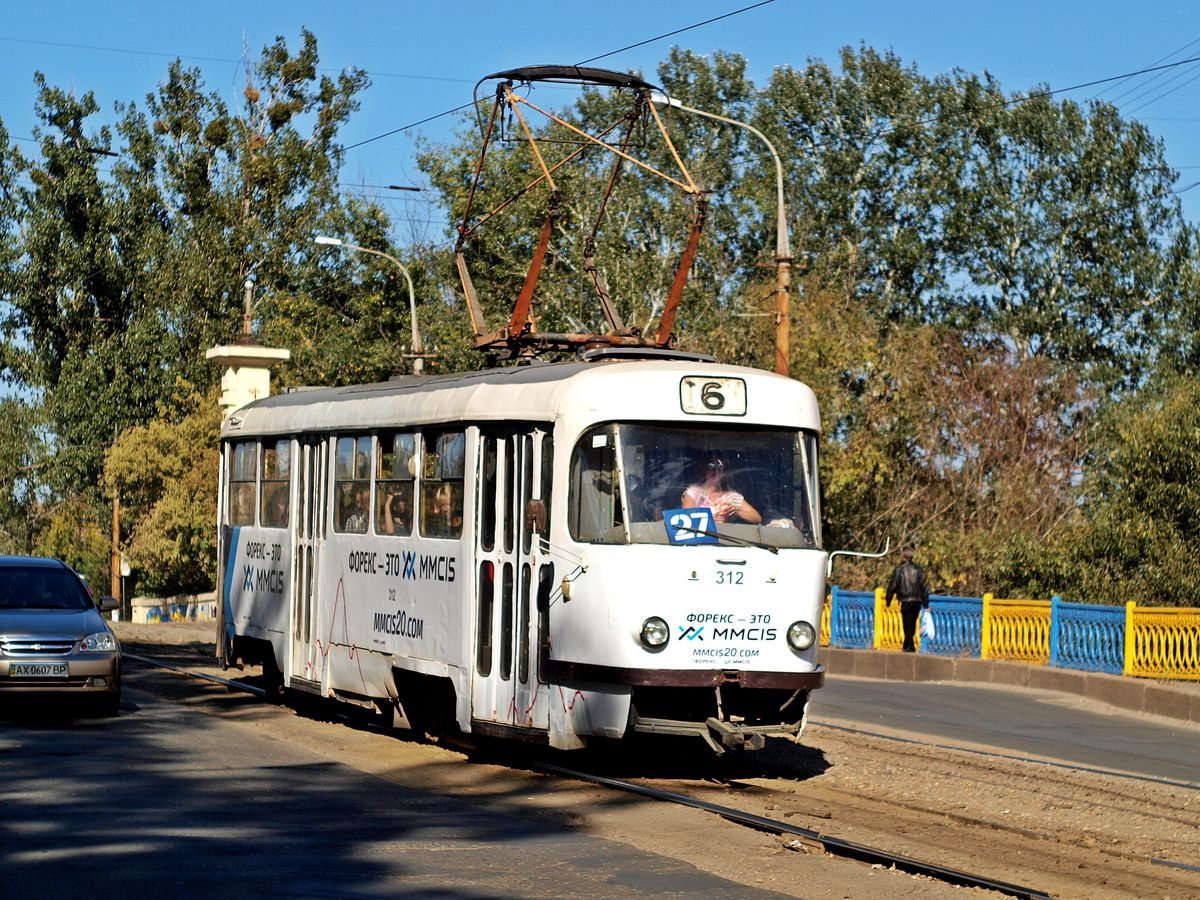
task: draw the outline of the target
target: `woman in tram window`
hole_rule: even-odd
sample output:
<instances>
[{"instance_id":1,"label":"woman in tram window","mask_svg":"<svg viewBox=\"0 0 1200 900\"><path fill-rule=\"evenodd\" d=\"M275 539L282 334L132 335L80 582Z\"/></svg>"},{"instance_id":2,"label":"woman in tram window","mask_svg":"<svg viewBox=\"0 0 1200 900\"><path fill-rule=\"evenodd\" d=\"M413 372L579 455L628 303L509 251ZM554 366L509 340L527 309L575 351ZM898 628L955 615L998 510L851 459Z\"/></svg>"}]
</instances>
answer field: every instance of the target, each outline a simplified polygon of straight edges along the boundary
<instances>
[{"instance_id":1,"label":"woman in tram window","mask_svg":"<svg viewBox=\"0 0 1200 900\"><path fill-rule=\"evenodd\" d=\"M729 488L725 475L726 466L719 454L711 453L688 468L689 485L682 494L681 504L684 508L705 507L712 509L715 522L719 524L733 519L755 525L762 521L762 516L740 493Z\"/></svg>"}]
</instances>

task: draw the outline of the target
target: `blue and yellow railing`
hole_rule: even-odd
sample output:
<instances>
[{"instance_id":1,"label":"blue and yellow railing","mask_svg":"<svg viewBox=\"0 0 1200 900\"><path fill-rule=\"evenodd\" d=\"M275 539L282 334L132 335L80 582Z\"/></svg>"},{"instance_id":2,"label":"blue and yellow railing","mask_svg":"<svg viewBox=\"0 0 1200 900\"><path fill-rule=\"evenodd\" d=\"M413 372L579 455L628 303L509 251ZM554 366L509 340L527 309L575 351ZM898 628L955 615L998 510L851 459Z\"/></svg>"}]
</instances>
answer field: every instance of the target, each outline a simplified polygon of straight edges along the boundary
<instances>
[{"instance_id":1,"label":"blue and yellow railing","mask_svg":"<svg viewBox=\"0 0 1200 900\"><path fill-rule=\"evenodd\" d=\"M937 636L918 641L918 652L1015 661L1141 677L1200 680L1200 609L1140 607L1130 601L1124 607L1062 602L1057 596L1049 600L998 599L987 593L982 597L932 595L930 606ZM821 644L845 648L899 650L902 646L902 627L898 603L885 607L883 588L872 591L846 591L834 586L821 618Z\"/></svg>"}]
</instances>

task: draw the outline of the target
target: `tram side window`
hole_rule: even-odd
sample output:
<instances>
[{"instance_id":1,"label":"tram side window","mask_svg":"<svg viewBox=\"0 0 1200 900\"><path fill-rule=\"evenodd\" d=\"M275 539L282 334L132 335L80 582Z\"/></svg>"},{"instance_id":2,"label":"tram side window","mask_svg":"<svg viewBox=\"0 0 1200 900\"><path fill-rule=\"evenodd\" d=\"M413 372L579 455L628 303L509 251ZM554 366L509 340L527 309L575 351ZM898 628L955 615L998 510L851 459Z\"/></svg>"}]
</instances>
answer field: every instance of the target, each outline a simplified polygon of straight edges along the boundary
<instances>
[{"instance_id":1,"label":"tram side window","mask_svg":"<svg viewBox=\"0 0 1200 900\"><path fill-rule=\"evenodd\" d=\"M377 534L398 535L411 535L414 507L414 487L416 472L416 436L411 433L383 433L378 439L375 492L376 499L375 526Z\"/></svg>"},{"instance_id":2,"label":"tram side window","mask_svg":"<svg viewBox=\"0 0 1200 900\"><path fill-rule=\"evenodd\" d=\"M463 510L463 484L465 437L463 431L451 432L427 432L424 436L424 453L420 494L421 514L421 533L426 536L456 538L461 535Z\"/></svg>"},{"instance_id":3,"label":"tram side window","mask_svg":"<svg viewBox=\"0 0 1200 900\"><path fill-rule=\"evenodd\" d=\"M593 542L624 542L623 534L613 531L623 524L623 513L617 478L615 433L611 426L601 426L588 432L578 441L572 455L570 485L569 529L574 540Z\"/></svg>"},{"instance_id":4,"label":"tram side window","mask_svg":"<svg viewBox=\"0 0 1200 900\"><path fill-rule=\"evenodd\" d=\"M370 518L371 457L372 438L368 436L354 437L339 437L336 442L335 465L335 499L334 522L336 532L365 534Z\"/></svg>"},{"instance_id":5,"label":"tram side window","mask_svg":"<svg viewBox=\"0 0 1200 900\"><path fill-rule=\"evenodd\" d=\"M257 442L238 442L231 446L230 458L229 523L235 526L253 525L255 521L255 510L257 463Z\"/></svg>"},{"instance_id":6,"label":"tram side window","mask_svg":"<svg viewBox=\"0 0 1200 900\"><path fill-rule=\"evenodd\" d=\"M262 452L263 469L260 492L261 496L261 515L262 525L266 527L287 528L289 521L291 439L281 439L272 444L264 444Z\"/></svg>"},{"instance_id":7,"label":"tram side window","mask_svg":"<svg viewBox=\"0 0 1200 900\"><path fill-rule=\"evenodd\" d=\"M542 535L542 552L549 552L549 544L548 540L550 515L552 506L553 463L553 454L554 446L552 434L547 433L542 436L541 449L541 480L540 497L544 503L547 515L547 530Z\"/></svg>"}]
</instances>

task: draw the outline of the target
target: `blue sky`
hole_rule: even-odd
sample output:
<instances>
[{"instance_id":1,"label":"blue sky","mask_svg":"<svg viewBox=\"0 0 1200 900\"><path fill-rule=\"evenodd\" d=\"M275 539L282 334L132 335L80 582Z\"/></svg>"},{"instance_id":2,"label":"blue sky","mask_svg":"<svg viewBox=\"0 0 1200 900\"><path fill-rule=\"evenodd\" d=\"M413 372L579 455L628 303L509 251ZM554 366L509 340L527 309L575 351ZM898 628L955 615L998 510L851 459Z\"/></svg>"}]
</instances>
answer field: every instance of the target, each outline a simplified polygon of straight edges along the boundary
<instances>
[{"instance_id":1,"label":"blue sky","mask_svg":"<svg viewBox=\"0 0 1200 900\"><path fill-rule=\"evenodd\" d=\"M50 83L82 93L91 89L107 113L116 101L140 100L157 85L175 55L204 71L207 85L233 101L245 83L240 57L283 35L294 48L301 26L317 35L323 67L359 66L373 77L360 111L343 134L347 146L468 102L473 83L484 74L520 65L577 62L752 5L756 0L692 0L688 2L512 3L327 3L161 2L157 1L63 2L8 4L0 28L0 117L13 137L30 138L33 127L34 70L44 71ZM1200 3L1027 2L988 3L871 1L834 3L778 1L604 59L596 64L618 69L639 68L649 77L672 44L704 53L720 50L742 53L756 82L763 85L776 65L802 66L811 56L833 62L840 47L861 44L891 49L929 76L955 69L994 74L1008 93L1043 85L1060 88L1137 70L1158 63L1200 56ZM1165 141L1167 160L1180 171L1179 190L1200 181L1200 62L1159 75L1066 95L1082 102L1099 93L1142 121ZM343 185L412 184L420 180L413 159L415 130L368 143L347 153ZM379 193L398 221L398 236L442 237L420 194ZM1188 218L1200 222L1200 186L1180 194ZM446 136L454 121L444 117L419 129L434 140Z\"/></svg>"}]
</instances>

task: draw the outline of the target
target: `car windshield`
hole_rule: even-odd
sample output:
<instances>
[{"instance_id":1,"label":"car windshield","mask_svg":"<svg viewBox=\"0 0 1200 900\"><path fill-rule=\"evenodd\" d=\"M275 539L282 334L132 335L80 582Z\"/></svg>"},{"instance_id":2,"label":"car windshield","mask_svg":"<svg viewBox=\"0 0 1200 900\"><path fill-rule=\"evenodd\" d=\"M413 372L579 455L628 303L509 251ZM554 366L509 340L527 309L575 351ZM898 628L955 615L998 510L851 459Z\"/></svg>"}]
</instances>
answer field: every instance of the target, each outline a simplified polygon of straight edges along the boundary
<instances>
[{"instance_id":1,"label":"car windshield","mask_svg":"<svg viewBox=\"0 0 1200 900\"><path fill-rule=\"evenodd\" d=\"M599 543L670 543L663 512L698 507L710 509L713 532L737 542L780 548L819 548L821 544L817 482L817 434L805 431L744 427L717 429L637 423L611 423L591 429L576 443L571 462L569 526L575 540Z\"/></svg>"},{"instance_id":2,"label":"car windshield","mask_svg":"<svg viewBox=\"0 0 1200 900\"><path fill-rule=\"evenodd\" d=\"M92 602L78 580L69 572L63 569L29 566L0 567L0 610L11 609L37 609L84 610L92 607Z\"/></svg>"}]
</instances>

